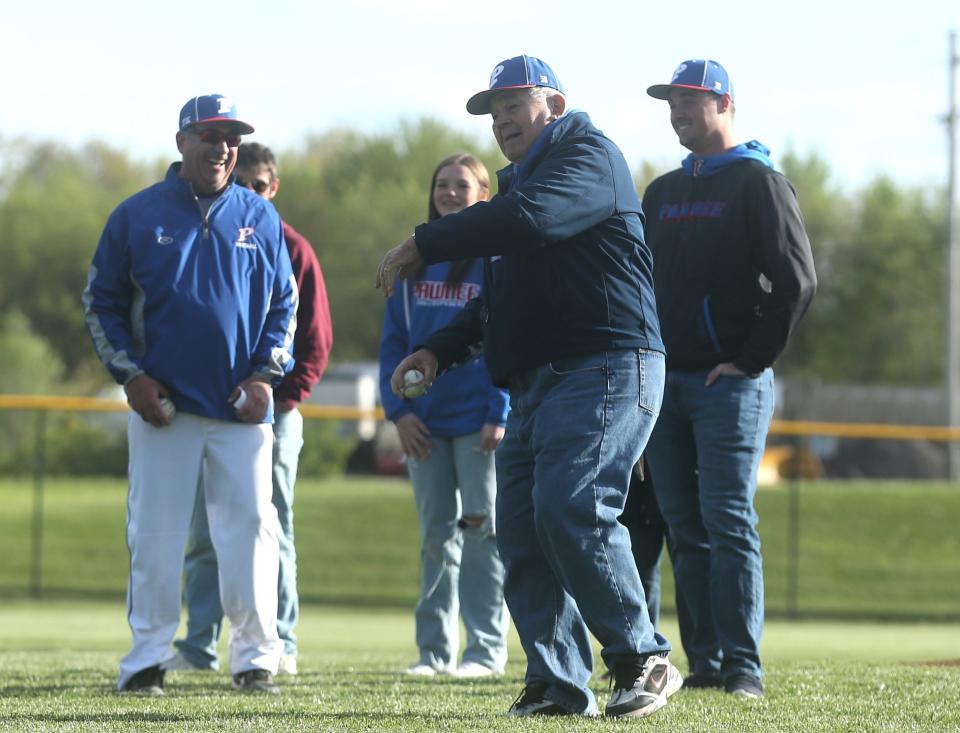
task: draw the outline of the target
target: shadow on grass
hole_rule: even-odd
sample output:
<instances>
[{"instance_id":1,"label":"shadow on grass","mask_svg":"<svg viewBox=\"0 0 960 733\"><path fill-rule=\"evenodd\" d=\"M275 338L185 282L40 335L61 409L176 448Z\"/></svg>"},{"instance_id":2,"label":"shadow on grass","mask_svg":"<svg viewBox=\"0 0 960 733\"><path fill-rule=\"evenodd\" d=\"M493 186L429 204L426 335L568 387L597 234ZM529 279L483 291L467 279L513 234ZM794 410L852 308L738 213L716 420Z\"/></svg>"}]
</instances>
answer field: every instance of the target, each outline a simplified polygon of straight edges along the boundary
<instances>
[{"instance_id":1,"label":"shadow on grass","mask_svg":"<svg viewBox=\"0 0 960 733\"><path fill-rule=\"evenodd\" d=\"M252 720L286 720L291 718L316 720L317 724L334 721L366 721L370 723L392 721L420 721L430 725L429 730L442 730L455 721L466 723L486 716L484 712L470 713L458 713L454 711L430 712L421 711L379 712L344 711L334 712L319 710L310 711L298 710L276 710L233 712L230 717ZM131 711L115 712L96 711L71 713L34 713L7 715L0 715L0 724L11 724L23 726L22 730L30 730L29 723L105 723L109 722L126 723L183 723L210 720L209 714L199 712L194 714Z\"/></svg>"},{"instance_id":2,"label":"shadow on grass","mask_svg":"<svg viewBox=\"0 0 960 733\"><path fill-rule=\"evenodd\" d=\"M96 711L87 713L40 713L16 715L6 715L0 716L0 723L19 723L24 724L30 721L49 723L77 723L126 722L130 723L147 722L173 723L191 721L201 716L187 715L180 713L167 713L132 711L112 712Z\"/></svg>"}]
</instances>

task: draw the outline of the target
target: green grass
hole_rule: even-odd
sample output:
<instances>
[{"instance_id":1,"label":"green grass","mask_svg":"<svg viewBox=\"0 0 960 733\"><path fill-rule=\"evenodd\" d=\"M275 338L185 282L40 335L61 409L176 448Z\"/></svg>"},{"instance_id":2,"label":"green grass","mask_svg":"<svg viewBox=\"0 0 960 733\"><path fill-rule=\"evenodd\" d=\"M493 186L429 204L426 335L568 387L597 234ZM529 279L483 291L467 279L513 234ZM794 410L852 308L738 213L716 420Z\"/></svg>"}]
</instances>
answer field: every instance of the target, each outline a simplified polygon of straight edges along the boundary
<instances>
[{"instance_id":1,"label":"green grass","mask_svg":"<svg viewBox=\"0 0 960 733\"><path fill-rule=\"evenodd\" d=\"M796 486L799 509L799 544L796 609L792 609L789 595L791 490L785 486L760 490L757 501L763 545L768 615L782 616L793 610L808 617L960 620L960 534L955 527L960 511L960 485L931 482L813 482ZM307 600L344 605L411 607L418 587L418 532L410 487L403 479L338 478L321 481L301 480L297 486L296 519L301 594ZM45 597L123 598L128 560L124 540L126 484L118 479L90 480L49 479L46 483L41 585ZM25 597L30 584L31 482L0 479L0 592L8 597ZM664 566L664 608L673 609L672 584L669 565Z\"/></svg>"},{"instance_id":2,"label":"green grass","mask_svg":"<svg viewBox=\"0 0 960 733\"><path fill-rule=\"evenodd\" d=\"M301 676L281 679L283 691L279 698L251 697L231 693L227 673L170 673L165 698L149 699L114 694L116 664L130 642L122 602L9 602L0 609L0 731L62 732L69 731L178 731L228 733L235 731L399 731L403 732L552 731L608 731L628 724L659 732L706 732L768 733L772 731L928 732L960 730L960 708L957 704L960 667L934 663L960 657L960 624L866 624L772 621L764 638L768 695L751 704L714 691L683 691L650 720L633 723L575 719L509 720L503 714L522 686L524 662L517 640L512 635L507 675L494 680L460 681L446 678L429 681L404 677L396 672L415 658L412 611L305 606L301 623ZM605 684L595 680L593 687L602 706L608 695ZM672 618L667 620L663 633L676 640ZM674 660L683 667L681 653Z\"/></svg>"}]
</instances>

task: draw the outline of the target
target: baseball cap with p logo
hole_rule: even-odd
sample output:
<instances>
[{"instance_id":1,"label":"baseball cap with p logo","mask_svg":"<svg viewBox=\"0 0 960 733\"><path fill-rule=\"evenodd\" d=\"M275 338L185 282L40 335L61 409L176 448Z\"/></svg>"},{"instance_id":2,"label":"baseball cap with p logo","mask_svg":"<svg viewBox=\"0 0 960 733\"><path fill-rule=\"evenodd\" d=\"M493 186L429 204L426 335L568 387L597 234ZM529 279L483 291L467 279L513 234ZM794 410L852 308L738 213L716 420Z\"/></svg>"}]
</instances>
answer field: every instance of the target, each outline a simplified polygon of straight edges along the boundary
<instances>
[{"instance_id":1,"label":"baseball cap with p logo","mask_svg":"<svg viewBox=\"0 0 960 733\"><path fill-rule=\"evenodd\" d=\"M722 65L715 61L707 59L694 59L682 62L676 69L669 84L659 84L648 87L647 92L651 97L663 100L668 100L671 89L691 89L712 92L719 95L729 94L732 100L734 96L733 84L727 72Z\"/></svg>"},{"instance_id":2,"label":"baseball cap with p logo","mask_svg":"<svg viewBox=\"0 0 960 733\"><path fill-rule=\"evenodd\" d=\"M491 75L488 89L473 95L466 104L467 112L476 115L490 114L490 102L493 95L498 92L513 89L529 88L539 86L551 88L564 94L563 87L550 67L545 62L535 57L522 55L501 61L494 69Z\"/></svg>"},{"instance_id":3,"label":"baseball cap with p logo","mask_svg":"<svg viewBox=\"0 0 960 733\"><path fill-rule=\"evenodd\" d=\"M179 130L183 131L192 126L219 123L237 134L249 134L255 131L253 126L238 119L236 106L230 98L220 94L214 93L195 97L189 100L182 108L179 119Z\"/></svg>"}]
</instances>

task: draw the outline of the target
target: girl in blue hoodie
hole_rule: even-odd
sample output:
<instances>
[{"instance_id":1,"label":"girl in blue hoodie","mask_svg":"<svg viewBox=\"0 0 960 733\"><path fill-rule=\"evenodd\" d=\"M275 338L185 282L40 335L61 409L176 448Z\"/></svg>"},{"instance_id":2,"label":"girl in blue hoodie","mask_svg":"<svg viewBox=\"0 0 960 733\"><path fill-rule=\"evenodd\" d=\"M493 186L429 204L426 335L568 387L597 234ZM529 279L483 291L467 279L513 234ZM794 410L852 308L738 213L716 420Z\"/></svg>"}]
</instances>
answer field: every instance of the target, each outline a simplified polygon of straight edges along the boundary
<instances>
[{"instance_id":1,"label":"girl in blue hoodie","mask_svg":"<svg viewBox=\"0 0 960 733\"><path fill-rule=\"evenodd\" d=\"M506 660L507 615L502 592L503 570L496 547L494 512L496 485L494 451L502 438L510 401L506 392L493 386L482 359L453 368L436 379L425 396L415 400L398 399L391 391L389 380L399 362L436 330L448 324L469 300L480 295L483 264L477 259L428 265L400 284L387 303L380 348L381 394L386 415L396 425L412 482L421 532L421 588L415 615L419 659L406 670L409 674L431 676L444 672L465 678L501 674ZM485 166L472 155L458 154L443 159L434 170L428 206L430 222L489 198L489 177ZM456 666L461 614L467 635L461 664Z\"/></svg>"}]
</instances>

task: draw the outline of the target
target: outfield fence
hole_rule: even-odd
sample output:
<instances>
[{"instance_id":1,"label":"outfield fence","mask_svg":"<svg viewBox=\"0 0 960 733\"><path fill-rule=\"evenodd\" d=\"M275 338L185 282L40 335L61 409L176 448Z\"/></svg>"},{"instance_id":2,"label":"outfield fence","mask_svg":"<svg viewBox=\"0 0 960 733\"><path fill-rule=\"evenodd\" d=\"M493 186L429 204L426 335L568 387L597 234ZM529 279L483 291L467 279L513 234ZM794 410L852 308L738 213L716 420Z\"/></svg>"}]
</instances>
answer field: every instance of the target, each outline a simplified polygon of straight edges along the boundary
<instances>
[{"instance_id":1,"label":"outfield fence","mask_svg":"<svg viewBox=\"0 0 960 733\"><path fill-rule=\"evenodd\" d=\"M945 482L919 482L888 487L884 482L817 482L821 469L809 447L810 440L822 438L948 442L960 440L960 430L936 426L842 423L776 419L771 425L771 445L765 458L766 481L776 488L758 495L768 588L768 608L772 614L795 618L814 617L950 620L960 619L960 540L955 521L960 514L960 486ZM57 585L46 581L44 568L58 564L44 554L59 544L48 537L46 486L48 480L45 449L48 417L53 412L123 413L129 410L123 401L98 398L15 395L0 395L0 410L29 411L33 416L34 465L32 479L19 482L21 492L31 482L28 538L21 550L28 558L22 585L17 584L16 573L0 577L0 587L39 598L57 593ZM301 405L305 419L334 421L383 420L382 410L342 406ZM323 590L326 582L318 580L316 589L306 588L303 596L321 601L338 601ZM665 610L672 610L672 584L665 568ZM118 587L89 585L90 595L111 595ZM413 599L400 590L393 600L404 605ZM416 572L416 557L411 555L412 572ZM833 589L823 598L825 585Z\"/></svg>"}]
</instances>

